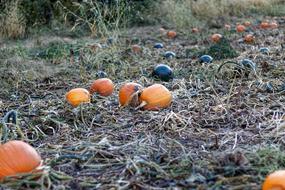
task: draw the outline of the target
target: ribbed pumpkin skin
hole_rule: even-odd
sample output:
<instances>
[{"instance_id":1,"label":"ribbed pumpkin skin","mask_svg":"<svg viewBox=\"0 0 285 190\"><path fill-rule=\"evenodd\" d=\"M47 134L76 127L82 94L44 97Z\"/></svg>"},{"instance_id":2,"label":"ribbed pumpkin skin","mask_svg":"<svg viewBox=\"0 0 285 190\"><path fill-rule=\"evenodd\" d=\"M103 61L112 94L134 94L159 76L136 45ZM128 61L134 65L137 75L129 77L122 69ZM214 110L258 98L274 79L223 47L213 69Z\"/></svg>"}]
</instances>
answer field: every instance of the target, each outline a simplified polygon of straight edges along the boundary
<instances>
[{"instance_id":1,"label":"ribbed pumpkin skin","mask_svg":"<svg viewBox=\"0 0 285 190\"><path fill-rule=\"evenodd\" d=\"M280 171L276 171L268 175L265 180L262 187L262 190L284 190L285 188L285 170L278 170Z\"/></svg>"},{"instance_id":2,"label":"ribbed pumpkin skin","mask_svg":"<svg viewBox=\"0 0 285 190\"><path fill-rule=\"evenodd\" d=\"M110 79L106 78L100 78L102 79L98 79L93 82L91 86L89 91L90 91L91 94L96 93L97 93L102 96L110 96L113 92L114 88L114 84L113 83Z\"/></svg>"},{"instance_id":3,"label":"ribbed pumpkin skin","mask_svg":"<svg viewBox=\"0 0 285 190\"><path fill-rule=\"evenodd\" d=\"M89 103L90 101L90 95L89 91L83 88L77 88L70 90L65 96L67 101L74 107L76 107L82 103Z\"/></svg>"},{"instance_id":4,"label":"ribbed pumpkin skin","mask_svg":"<svg viewBox=\"0 0 285 190\"><path fill-rule=\"evenodd\" d=\"M121 106L126 106L126 105L130 100L130 99L133 94L143 88L142 87L140 84L139 84L132 82L130 82L125 84L120 88L119 93L119 101Z\"/></svg>"},{"instance_id":5,"label":"ribbed pumpkin skin","mask_svg":"<svg viewBox=\"0 0 285 190\"><path fill-rule=\"evenodd\" d=\"M0 145L0 180L4 177L27 173L31 172L41 165L41 158L40 156L33 147L26 143L21 141L15 140L6 143L2 145Z\"/></svg>"},{"instance_id":6,"label":"ribbed pumpkin skin","mask_svg":"<svg viewBox=\"0 0 285 190\"><path fill-rule=\"evenodd\" d=\"M171 92L164 86L160 84L155 84L153 85L148 87L143 90L140 96L140 101L142 102L144 101L148 104L144 106L143 109L148 110L157 110L168 107L171 104L172 98Z\"/></svg>"}]
</instances>

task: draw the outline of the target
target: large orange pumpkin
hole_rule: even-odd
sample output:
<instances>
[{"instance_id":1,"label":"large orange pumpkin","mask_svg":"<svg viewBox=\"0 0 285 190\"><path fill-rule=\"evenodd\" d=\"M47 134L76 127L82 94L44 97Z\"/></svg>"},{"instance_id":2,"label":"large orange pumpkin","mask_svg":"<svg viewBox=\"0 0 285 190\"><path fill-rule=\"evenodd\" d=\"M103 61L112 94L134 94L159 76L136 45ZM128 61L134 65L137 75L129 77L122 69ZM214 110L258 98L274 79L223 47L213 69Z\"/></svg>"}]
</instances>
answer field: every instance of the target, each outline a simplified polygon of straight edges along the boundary
<instances>
[{"instance_id":1,"label":"large orange pumpkin","mask_svg":"<svg viewBox=\"0 0 285 190\"><path fill-rule=\"evenodd\" d=\"M222 35L220 34L215 33L217 34L213 34L211 37L212 42L216 42L215 43L219 42L222 37Z\"/></svg>"},{"instance_id":2,"label":"large orange pumpkin","mask_svg":"<svg viewBox=\"0 0 285 190\"><path fill-rule=\"evenodd\" d=\"M285 170L278 170L268 175L265 180L262 187L262 190L284 190L285 188Z\"/></svg>"},{"instance_id":3,"label":"large orange pumpkin","mask_svg":"<svg viewBox=\"0 0 285 190\"><path fill-rule=\"evenodd\" d=\"M157 110L168 107L171 104L172 100L172 95L170 91L164 86L160 84L155 84L153 85L148 87L144 89L141 93L139 97L141 104L145 110Z\"/></svg>"},{"instance_id":4,"label":"large orange pumpkin","mask_svg":"<svg viewBox=\"0 0 285 190\"><path fill-rule=\"evenodd\" d=\"M34 171L40 166L41 166L41 157L33 147L22 141L14 140L6 143L2 145L0 145L0 179L4 179L2 178L9 176L14 176L18 174L21 174L30 173Z\"/></svg>"},{"instance_id":5,"label":"large orange pumpkin","mask_svg":"<svg viewBox=\"0 0 285 190\"><path fill-rule=\"evenodd\" d=\"M237 32L244 32L246 28L244 25L240 24L238 24L236 28Z\"/></svg>"},{"instance_id":6,"label":"large orange pumpkin","mask_svg":"<svg viewBox=\"0 0 285 190\"><path fill-rule=\"evenodd\" d=\"M76 107L80 105L82 103L89 103L91 98L90 99L90 95L89 91L83 88L77 88L70 90L65 96L67 101L74 107Z\"/></svg>"},{"instance_id":7,"label":"large orange pumpkin","mask_svg":"<svg viewBox=\"0 0 285 190\"><path fill-rule=\"evenodd\" d=\"M139 102L139 101L132 102L133 97L137 91L138 93L142 88L143 87L139 84L132 82L130 82L125 84L120 88L119 93L119 98L120 106L128 106L130 104L132 106L137 106L136 104L140 103Z\"/></svg>"},{"instance_id":8,"label":"large orange pumpkin","mask_svg":"<svg viewBox=\"0 0 285 190\"><path fill-rule=\"evenodd\" d=\"M177 35L178 34L174 31L168 31L167 33L167 37L171 39L175 38Z\"/></svg>"},{"instance_id":9,"label":"large orange pumpkin","mask_svg":"<svg viewBox=\"0 0 285 190\"><path fill-rule=\"evenodd\" d=\"M110 79L106 78L102 78L95 80L91 85L90 90L89 90L91 94L96 93L97 93L102 96L108 96L112 94L114 89L114 85L112 81Z\"/></svg>"}]
</instances>

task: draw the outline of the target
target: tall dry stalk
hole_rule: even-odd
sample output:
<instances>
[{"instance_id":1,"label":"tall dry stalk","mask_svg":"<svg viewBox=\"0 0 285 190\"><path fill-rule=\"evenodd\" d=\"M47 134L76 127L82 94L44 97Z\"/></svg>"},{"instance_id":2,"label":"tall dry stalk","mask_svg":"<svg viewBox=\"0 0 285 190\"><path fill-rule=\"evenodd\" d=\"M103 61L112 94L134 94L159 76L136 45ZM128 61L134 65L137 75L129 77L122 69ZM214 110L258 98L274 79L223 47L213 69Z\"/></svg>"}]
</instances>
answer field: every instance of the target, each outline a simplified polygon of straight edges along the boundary
<instances>
[{"instance_id":1,"label":"tall dry stalk","mask_svg":"<svg viewBox=\"0 0 285 190\"><path fill-rule=\"evenodd\" d=\"M4 11L0 14L0 26L1 24L0 31L0 37L4 38L8 38L15 39L20 38L24 36L26 32L26 24L25 19L19 8L19 0L14 0L10 2L8 2L6 3Z\"/></svg>"}]
</instances>

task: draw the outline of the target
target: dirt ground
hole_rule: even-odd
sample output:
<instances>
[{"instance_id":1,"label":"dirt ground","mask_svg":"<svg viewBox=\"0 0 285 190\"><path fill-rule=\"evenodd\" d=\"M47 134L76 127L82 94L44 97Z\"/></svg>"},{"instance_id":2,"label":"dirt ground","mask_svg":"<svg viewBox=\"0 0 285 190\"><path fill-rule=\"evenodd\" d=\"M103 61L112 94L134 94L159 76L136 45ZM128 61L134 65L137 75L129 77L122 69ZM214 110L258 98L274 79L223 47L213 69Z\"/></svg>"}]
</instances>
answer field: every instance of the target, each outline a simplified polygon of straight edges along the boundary
<instances>
[{"instance_id":1,"label":"dirt ground","mask_svg":"<svg viewBox=\"0 0 285 190\"><path fill-rule=\"evenodd\" d=\"M20 179L7 179L1 186L5 189L139 189L260 189L265 176L270 172L285 167L284 139L285 127L285 18L269 18L270 21L275 20L280 24L277 29L261 29L254 27L258 22L252 19L252 25L247 32L239 33L222 29L202 29L198 34L190 34L180 31L176 39L168 39L158 31L160 27L145 27L133 29L114 40L113 44L107 44L105 39L77 38L48 35L16 41L0 41L0 111L0 118L9 110L16 110L18 114L17 125L9 124L8 139L21 139L33 145L41 155L46 167L39 178L30 175L24 176ZM118 97L118 90L122 84L131 81L137 82L146 87L155 83L163 84L172 92L173 102L169 108L158 111L146 111L129 108L119 108ZM115 92L109 97L93 96L91 104L86 104L74 109L65 101L65 92L76 87L89 88L92 81L98 78L97 73L100 69L105 71L115 84ZM212 44L208 37L215 32L223 34L237 53L237 57L217 59L225 51L217 53L212 64L199 63L198 58L201 52L210 52ZM175 78L169 82L162 82L150 76L153 69L158 63L165 63L174 70ZM255 43L247 44L241 39L248 33L255 34ZM142 53L134 54L130 48L131 43L142 45ZM241 60L246 58L256 63L256 67L242 67ZM164 58L163 53L168 50L175 52L177 57L171 59ZM164 44L164 49L154 49L153 44L159 42ZM268 47L270 51L264 54L260 52L260 47ZM103 49L93 48L95 43L102 43ZM232 25L243 20L236 20Z\"/></svg>"}]
</instances>

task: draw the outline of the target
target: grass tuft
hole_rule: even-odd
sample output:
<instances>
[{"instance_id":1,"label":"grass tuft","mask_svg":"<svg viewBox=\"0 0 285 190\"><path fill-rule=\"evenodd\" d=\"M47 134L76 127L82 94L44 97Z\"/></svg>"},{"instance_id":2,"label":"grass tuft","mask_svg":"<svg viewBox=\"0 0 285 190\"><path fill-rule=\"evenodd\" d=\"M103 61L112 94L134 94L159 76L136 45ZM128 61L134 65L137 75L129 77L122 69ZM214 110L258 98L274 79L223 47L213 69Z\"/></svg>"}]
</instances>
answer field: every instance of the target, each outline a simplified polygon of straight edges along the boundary
<instances>
[{"instance_id":1,"label":"grass tuft","mask_svg":"<svg viewBox=\"0 0 285 190\"><path fill-rule=\"evenodd\" d=\"M24 37L24 36L26 32L26 27L25 18L22 14L19 8L19 2L18 0L14 0L10 2L5 4L5 8L3 12L1 13L0 14L0 26L1 24L0 31L0 38L6 38L15 39Z\"/></svg>"}]
</instances>

